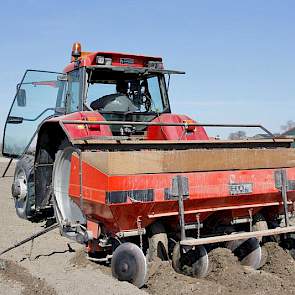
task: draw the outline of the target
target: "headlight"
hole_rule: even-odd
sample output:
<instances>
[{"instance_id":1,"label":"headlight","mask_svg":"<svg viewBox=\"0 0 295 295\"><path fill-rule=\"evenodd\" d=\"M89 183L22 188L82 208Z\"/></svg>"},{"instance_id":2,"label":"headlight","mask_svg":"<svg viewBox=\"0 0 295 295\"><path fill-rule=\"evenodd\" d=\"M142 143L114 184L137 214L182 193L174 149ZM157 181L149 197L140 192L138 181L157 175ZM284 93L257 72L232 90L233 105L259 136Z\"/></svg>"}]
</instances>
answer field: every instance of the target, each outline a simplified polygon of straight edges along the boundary
<instances>
[{"instance_id":1,"label":"headlight","mask_svg":"<svg viewBox=\"0 0 295 295\"><path fill-rule=\"evenodd\" d=\"M102 56L96 56L96 64L101 65L112 65L112 58L110 58Z\"/></svg>"},{"instance_id":2,"label":"headlight","mask_svg":"<svg viewBox=\"0 0 295 295\"><path fill-rule=\"evenodd\" d=\"M148 61L147 67L148 66L149 68L156 69L160 69L158 70L162 69L160 70L164 69L163 63L158 61Z\"/></svg>"},{"instance_id":3,"label":"headlight","mask_svg":"<svg viewBox=\"0 0 295 295\"><path fill-rule=\"evenodd\" d=\"M104 56L97 56L96 59L96 63L102 65L106 64L105 63L105 59Z\"/></svg>"}]
</instances>

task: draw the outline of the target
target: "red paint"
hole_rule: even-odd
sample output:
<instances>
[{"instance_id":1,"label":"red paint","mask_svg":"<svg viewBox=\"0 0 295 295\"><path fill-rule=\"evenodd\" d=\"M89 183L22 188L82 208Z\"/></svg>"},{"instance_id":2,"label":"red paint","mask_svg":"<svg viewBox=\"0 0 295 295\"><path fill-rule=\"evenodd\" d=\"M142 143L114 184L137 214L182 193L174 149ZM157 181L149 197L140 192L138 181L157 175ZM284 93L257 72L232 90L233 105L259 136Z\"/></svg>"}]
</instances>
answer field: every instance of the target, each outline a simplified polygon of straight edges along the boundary
<instances>
[{"instance_id":1,"label":"red paint","mask_svg":"<svg viewBox=\"0 0 295 295\"><path fill-rule=\"evenodd\" d=\"M187 130L181 126L149 126L147 129L147 139L150 140L207 140L209 139L204 128L201 126L197 126L191 131L191 127ZM169 114L163 114L156 118L151 122L170 123L184 123L188 121L191 123L198 123L189 117L185 115Z\"/></svg>"},{"instance_id":2,"label":"red paint","mask_svg":"<svg viewBox=\"0 0 295 295\"><path fill-rule=\"evenodd\" d=\"M164 189L172 187L172 178L177 174L173 173L119 176L111 176L103 174L97 169L83 162L83 187L84 211L87 216L104 223L108 231L115 232L122 230L130 230L136 228L136 221L138 216L142 216L142 226L145 227L155 221L147 215L175 212L179 211L177 201L164 199ZM187 176L189 180L189 199L184 202L185 211L193 210L234 206L238 208L223 211L224 218L241 217L248 217L249 213L247 209L240 209L239 206L244 205L248 205L263 204L273 202L281 202L281 194L279 190L275 188L274 175L275 169L263 169L258 170L211 172L204 172L184 173L180 174ZM153 188L155 192L155 199L153 202L139 203L133 203L128 198L128 202L123 204L106 204L106 192L126 190L147 189ZM79 205L79 168L78 159L73 155L72 161L69 193ZM229 192L228 183L253 183L253 193L246 195L241 195L231 196ZM295 168L287 168L288 179L295 179ZM196 221L196 213L185 215L186 221ZM295 201L295 191L288 191L288 200ZM201 222L214 212L205 212L200 215ZM176 224L178 220L178 215L169 217L171 224ZM274 207L268 207L263 209L278 212ZM262 207L255 208L255 212L258 212Z\"/></svg>"},{"instance_id":3,"label":"red paint","mask_svg":"<svg viewBox=\"0 0 295 295\"><path fill-rule=\"evenodd\" d=\"M112 136L111 128L107 125L100 125L78 124L63 124L65 130L69 139L69 140L74 139L82 139L98 138L102 136ZM105 121L104 117L100 113L96 112L88 111L82 112L77 112L62 116L52 118L45 122L57 122L70 120L74 120L95 121Z\"/></svg>"},{"instance_id":4,"label":"red paint","mask_svg":"<svg viewBox=\"0 0 295 295\"><path fill-rule=\"evenodd\" d=\"M160 57L148 56L131 54L125 53L103 52L92 52L84 54L82 51L82 56L83 57L79 58L79 63L78 67L85 67L93 65L96 65L96 56L102 56L112 58L112 66L120 66L136 67L141 68L147 66L147 62L150 61L157 61L162 62L162 58ZM64 72L65 73L67 73L75 69L75 62L71 62L68 66L65 67ZM121 58L129 58L134 60L134 64L122 64L120 61Z\"/></svg>"},{"instance_id":5,"label":"red paint","mask_svg":"<svg viewBox=\"0 0 295 295\"><path fill-rule=\"evenodd\" d=\"M193 131L186 131L184 127L180 126L148 126L146 140L207 140L209 139L204 128L201 126L196 126ZM111 136L113 135L109 126L107 125L74 124L63 124L66 132L69 139L98 139L103 136ZM85 111L81 112L77 112L62 116L52 118L45 122L57 122L71 120L99 121L105 121L104 117L100 113L93 111ZM186 115L168 114L163 114L150 122L173 123L184 123L185 121L196 122Z\"/></svg>"}]
</instances>

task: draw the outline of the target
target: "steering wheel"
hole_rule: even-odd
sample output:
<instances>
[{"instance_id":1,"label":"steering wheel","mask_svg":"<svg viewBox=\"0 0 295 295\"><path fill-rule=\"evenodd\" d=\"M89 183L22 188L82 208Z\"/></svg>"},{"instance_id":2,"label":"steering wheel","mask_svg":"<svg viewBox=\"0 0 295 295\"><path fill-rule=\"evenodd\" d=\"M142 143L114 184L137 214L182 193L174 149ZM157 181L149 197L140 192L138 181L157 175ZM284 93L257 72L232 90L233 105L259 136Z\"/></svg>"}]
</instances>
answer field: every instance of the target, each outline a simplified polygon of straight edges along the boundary
<instances>
[{"instance_id":1,"label":"steering wheel","mask_svg":"<svg viewBox=\"0 0 295 295\"><path fill-rule=\"evenodd\" d=\"M146 90L142 96L142 100L144 104L144 106L147 112L151 110L152 102L152 100L150 95Z\"/></svg>"},{"instance_id":2,"label":"steering wheel","mask_svg":"<svg viewBox=\"0 0 295 295\"><path fill-rule=\"evenodd\" d=\"M148 89L148 86L146 81L143 81L140 86L141 90L141 102L144 106L147 112L149 112L151 110L152 104L152 99Z\"/></svg>"}]
</instances>

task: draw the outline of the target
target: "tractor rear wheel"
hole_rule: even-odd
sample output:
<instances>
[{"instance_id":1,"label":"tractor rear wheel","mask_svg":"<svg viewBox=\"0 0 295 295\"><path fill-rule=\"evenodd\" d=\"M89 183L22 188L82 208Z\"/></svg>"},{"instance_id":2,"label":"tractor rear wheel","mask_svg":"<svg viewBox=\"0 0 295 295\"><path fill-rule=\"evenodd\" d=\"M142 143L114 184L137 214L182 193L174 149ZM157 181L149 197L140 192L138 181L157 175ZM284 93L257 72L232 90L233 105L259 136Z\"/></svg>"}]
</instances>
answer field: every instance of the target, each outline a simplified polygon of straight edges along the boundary
<instances>
[{"instance_id":1,"label":"tractor rear wheel","mask_svg":"<svg viewBox=\"0 0 295 295\"><path fill-rule=\"evenodd\" d=\"M69 145L64 148L65 144L62 144L56 155L54 163L52 178L52 183L54 198L54 204L55 216L60 226L61 232L65 235L70 238L76 239L77 233L75 229L70 226L77 224L85 225L86 221L85 217L82 211L79 206L75 203L69 195L69 186L71 167L71 160L72 156L75 151L74 147Z\"/></svg>"},{"instance_id":2,"label":"tractor rear wheel","mask_svg":"<svg viewBox=\"0 0 295 295\"><path fill-rule=\"evenodd\" d=\"M12 185L12 194L14 199L16 211L17 215L21 218L26 219L31 219L33 211L32 207L34 203L33 196L34 198L34 191L33 187L34 181L34 157L31 155L25 155L17 162L14 175L14 181Z\"/></svg>"}]
</instances>

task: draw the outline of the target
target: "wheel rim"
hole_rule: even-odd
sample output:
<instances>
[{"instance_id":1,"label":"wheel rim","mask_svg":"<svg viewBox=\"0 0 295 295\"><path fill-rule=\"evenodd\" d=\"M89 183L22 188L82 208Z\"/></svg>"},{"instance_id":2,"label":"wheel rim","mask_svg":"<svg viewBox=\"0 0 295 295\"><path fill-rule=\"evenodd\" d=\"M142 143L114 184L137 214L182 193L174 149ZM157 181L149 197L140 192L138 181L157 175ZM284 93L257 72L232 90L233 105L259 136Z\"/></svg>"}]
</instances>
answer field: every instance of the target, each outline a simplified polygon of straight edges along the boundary
<instances>
[{"instance_id":1,"label":"wheel rim","mask_svg":"<svg viewBox=\"0 0 295 295\"><path fill-rule=\"evenodd\" d=\"M194 259L195 261L192 266L192 275L195 277L204 277L207 275L208 271L209 260L208 257L207 252L204 246L197 246L194 251L195 258Z\"/></svg>"},{"instance_id":2,"label":"wheel rim","mask_svg":"<svg viewBox=\"0 0 295 295\"><path fill-rule=\"evenodd\" d=\"M15 174L15 178L13 186L13 193L15 204L16 211L18 215L23 216L25 213L27 205L27 177L25 172L22 168L18 170L16 176Z\"/></svg>"},{"instance_id":3,"label":"wheel rim","mask_svg":"<svg viewBox=\"0 0 295 295\"><path fill-rule=\"evenodd\" d=\"M69 191L69 186L71 163L71 159L72 155L75 150L73 147L68 147L63 150L58 151L54 164L53 173L53 177L52 181L53 185L53 191L55 199L55 214L58 221L62 228L64 228L64 225L70 226L77 223L82 224L86 223L84 215L81 210L78 206L70 197L68 193Z\"/></svg>"},{"instance_id":4,"label":"wheel rim","mask_svg":"<svg viewBox=\"0 0 295 295\"><path fill-rule=\"evenodd\" d=\"M226 244L226 247L231 250L234 254L236 256L237 256L240 261L242 265L249 266L255 269L259 268L261 261L262 255L261 248L259 244L259 241L255 238L250 238L245 240L241 240L231 241Z\"/></svg>"},{"instance_id":5,"label":"wheel rim","mask_svg":"<svg viewBox=\"0 0 295 295\"><path fill-rule=\"evenodd\" d=\"M127 242L117 247L113 254L111 263L112 275L116 278L121 281L127 281L135 285L140 288L145 284L146 277L147 273L147 266L146 259L141 249L136 245L132 243Z\"/></svg>"}]
</instances>

